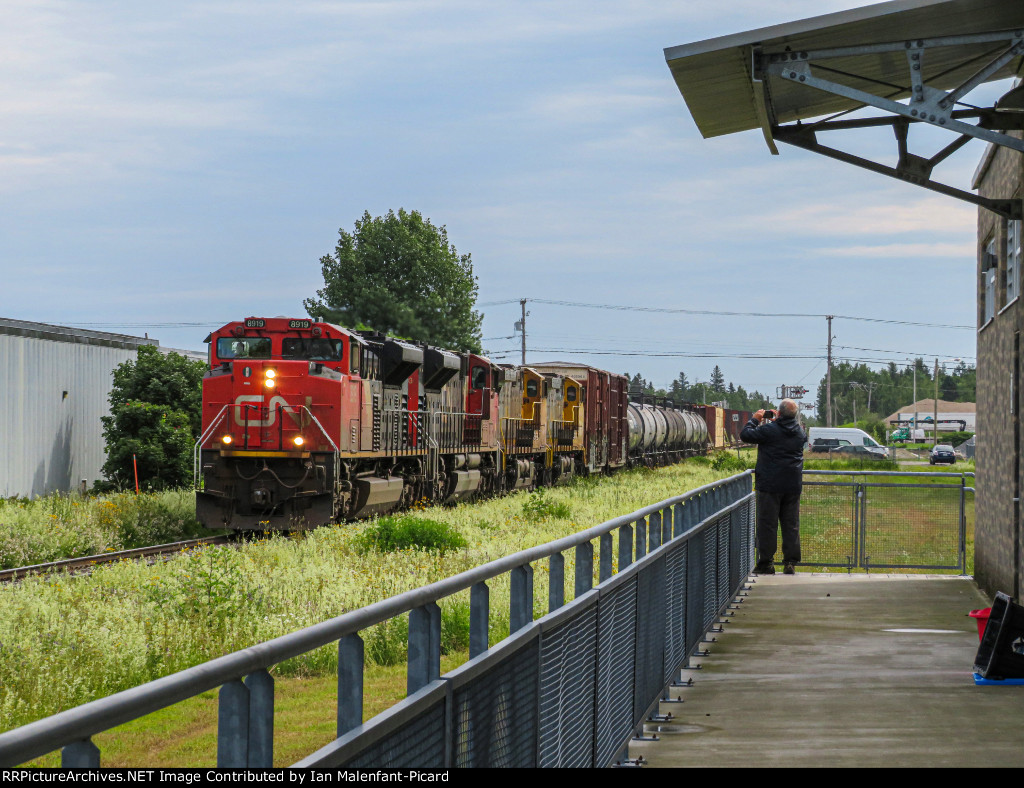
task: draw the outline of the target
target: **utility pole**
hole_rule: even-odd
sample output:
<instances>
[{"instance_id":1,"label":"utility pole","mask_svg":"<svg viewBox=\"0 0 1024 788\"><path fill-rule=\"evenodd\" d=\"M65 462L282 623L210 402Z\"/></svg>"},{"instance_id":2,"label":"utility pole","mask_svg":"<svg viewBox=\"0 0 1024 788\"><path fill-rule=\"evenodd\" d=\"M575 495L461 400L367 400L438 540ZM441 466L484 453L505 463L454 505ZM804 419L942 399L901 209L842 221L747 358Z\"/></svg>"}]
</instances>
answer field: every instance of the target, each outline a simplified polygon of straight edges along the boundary
<instances>
[{"instance_id":1,"label":"utility pole","mask_svg":"<svg viewBox=\"0 0 1024 788\"><path fill-rule=\"evenodd\" d=\"M526 318L527 314L526 307L527 299L520 299L521 307L521 366L526 366Z\"/></svg>"},{"instance_id":2,"label":"utility pole","mask_svg":"<svg viewBox=\"0 0 1024 788\"><path fill-rule=\"evenodd\" d=\"M832 351L832 315L827 315L827 322L828 330L827 353L826 399L826 404L827 426L831 428L833 421L832 414L831 391Z\"/></svg>"},{"instance_id":3,"label":"utility pole","mask_svg":"<svg viewBox=\"0 0 1024 788\"><path fill-rule=\"evenodd\" d=\"M934 386L935 394L933 414L933 447L938 445L938 396L939 392L938 377L938 360L936 356L934 370Z\"/></svg>"},{"instance_id":4,"label":"utility pole","mask_svg":"<svg viewBox=\"0 0 1024 788\"><path fill-rule=\"evenodd\" d=\"M916 409L917 398L916 393L916 379L917 359L914 360L913 375L913 398L915 405L914 420L911 435L911 443L914 439L914 433L917 429L918 415L919 415Z\"/></svg>"}]
</instances>

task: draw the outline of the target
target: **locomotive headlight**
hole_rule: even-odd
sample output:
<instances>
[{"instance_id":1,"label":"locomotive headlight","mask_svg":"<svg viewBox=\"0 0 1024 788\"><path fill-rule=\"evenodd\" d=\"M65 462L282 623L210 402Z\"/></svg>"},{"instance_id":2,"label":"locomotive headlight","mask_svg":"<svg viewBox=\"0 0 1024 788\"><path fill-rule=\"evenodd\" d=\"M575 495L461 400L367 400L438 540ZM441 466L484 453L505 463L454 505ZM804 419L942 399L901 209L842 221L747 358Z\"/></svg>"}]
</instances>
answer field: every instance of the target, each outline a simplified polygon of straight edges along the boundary
<instances>
[{"instance_id":1,"label":"locomotive headlight","mask_svg":"<svg viewBox=\"0 0 1024 788\"><path fill-rule=\"evenodd\" d=\"M301 436L297 436L293 439L293 443L298 447L301 447L304 443L304 438Z\"/></svg>"},{"instance_id":2,"label":"locomotive headlight","mask_svg":"<svg viewBox=\"0 0 1024 788\"><path fill-rule=\"evenodd\" d=\"M264 381L264 385L268 388L274 388L275 386L275 380L272 378L268 378Z\"/></svg>"},{"instance_id":3,"label":"locomotive headlight","mask_svg":"<svg viewBox=\"0 0 1024 788\"><path fill-rule=\"evenodd\" d=\"M228 434L223 436L221 440L226 445L230 444L233 440L231 435Z\"/></svg>"},{"instance_id":4,"label":"locomotive headlight","mask_svg":"<svg viewBox=\"0 0 1024 788\"><path fill-rule=\"evenodd\" d=\"M264 375L265 373L266 378L271 379L272 379L276 377L276 371L272 369L266 369Z\"/></svg>"}]
</instances>

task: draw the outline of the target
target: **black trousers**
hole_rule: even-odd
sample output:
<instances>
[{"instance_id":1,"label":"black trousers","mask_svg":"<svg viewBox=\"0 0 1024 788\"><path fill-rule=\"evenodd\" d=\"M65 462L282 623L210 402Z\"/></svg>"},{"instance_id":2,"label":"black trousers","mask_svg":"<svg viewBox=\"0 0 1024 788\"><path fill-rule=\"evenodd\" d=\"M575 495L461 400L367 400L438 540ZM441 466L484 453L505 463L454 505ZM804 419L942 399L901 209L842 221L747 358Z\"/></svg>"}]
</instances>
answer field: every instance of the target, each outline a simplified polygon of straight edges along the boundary
<instances>
[{"instance_id":1,"label":"black trousers","mask_svg":"<svg viewBox=\"0 0 1024 788\"><path fill-rule=\"evenodd\" d=\"M799 528L799 510L800 492L784 493L776 493L756 491L756 535L757 563L761 566L772 563L777 547L778 532L781 525L783 557L784 562L799 562L801 558Z\"/></svg>"}]
</instances>

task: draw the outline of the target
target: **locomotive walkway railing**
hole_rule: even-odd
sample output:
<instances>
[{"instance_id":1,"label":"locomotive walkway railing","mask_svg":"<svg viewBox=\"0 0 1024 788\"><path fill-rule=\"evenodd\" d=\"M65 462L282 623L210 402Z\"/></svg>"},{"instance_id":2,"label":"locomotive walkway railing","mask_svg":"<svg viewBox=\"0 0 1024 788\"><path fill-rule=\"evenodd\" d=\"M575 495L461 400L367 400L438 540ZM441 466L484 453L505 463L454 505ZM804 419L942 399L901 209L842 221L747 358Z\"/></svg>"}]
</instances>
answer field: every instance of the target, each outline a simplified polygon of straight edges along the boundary
<instances>
[{"instance_id":1,"label":"locomotive walkway railing","mask_svg":"<svg viewBox=\"0 0 1024 788\"><path fill-rule=\"evenodd\" d=\"M338 643L337 740L294 765L301 766L445 767L450 766L605 766L623 756L629 741L667 693L706 632L730 604L753 565L753 499L749 471L647 507L566 538L505 557L456 576L5 733L0 735L0 766L19 765L62 747L62 766L100 766L100 753L91 736L220 686L217 762L220 767L269 767L273 761L274 680L267 669L287 659L331 643ZM358 632L408 612L407 699L363 723L363 642ZM440 599L470 590L470 661L444 676L440 676ZM510 637L489 648L489 581L508 576L511 587ZM548 613L535 621L533 563L548 561L549 579ZM575 558L574 599L565 602L565 553L572 550Z\"/></svg>"}]
</instances>

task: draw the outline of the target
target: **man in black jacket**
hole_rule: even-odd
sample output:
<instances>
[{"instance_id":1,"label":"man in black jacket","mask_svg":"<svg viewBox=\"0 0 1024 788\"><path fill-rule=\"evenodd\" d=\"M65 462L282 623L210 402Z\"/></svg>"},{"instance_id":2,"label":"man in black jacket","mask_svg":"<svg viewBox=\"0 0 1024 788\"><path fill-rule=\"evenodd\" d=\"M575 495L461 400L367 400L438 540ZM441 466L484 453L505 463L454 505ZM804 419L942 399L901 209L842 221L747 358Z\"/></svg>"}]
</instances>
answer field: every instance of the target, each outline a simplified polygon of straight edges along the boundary
<instances>
[{"instance_id":1,"label":"man in black jacket","mask_svg":"<svg viewBox=\"0 0 1024 788\"><path fill-rule=\"evenodd\" d=\"M799 504L802 487L803 451L807 438L804 430L797 420L798 407L795 401L786 398L780 405L777 418L772 419L773 411L757 411L740 433L741 440L758 445L758 455L755 469L757 574L774 574L774 555L776 551L778 530L781 523L784 574L793 574L795 564L801 560L799 533Z\"/></svg>"}]
</instances>

